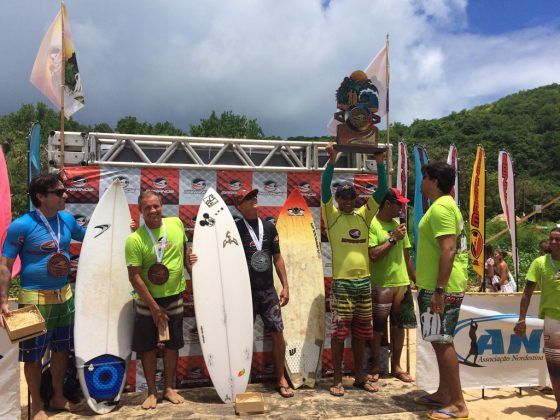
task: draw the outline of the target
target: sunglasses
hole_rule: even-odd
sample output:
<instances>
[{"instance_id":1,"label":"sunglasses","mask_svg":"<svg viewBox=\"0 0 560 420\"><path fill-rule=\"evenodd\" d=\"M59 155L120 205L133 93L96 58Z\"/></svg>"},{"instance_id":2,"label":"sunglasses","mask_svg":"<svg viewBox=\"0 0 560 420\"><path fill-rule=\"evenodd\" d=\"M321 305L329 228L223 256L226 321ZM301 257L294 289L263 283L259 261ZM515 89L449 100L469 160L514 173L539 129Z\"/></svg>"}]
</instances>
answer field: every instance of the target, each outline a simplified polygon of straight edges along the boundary
<instances>
[{"instance_id":1,"label":"sunglasses","mask_svg":"<svg viewBox=\"0 0 560 420\"><path fill-rule=\"evenodd\" d=\"M58 196L58 197L62 197L67 191L67 189L65 188L60 188L55 190L47 191L47 194L54 194Z\"/></svg>"}]
</instances>

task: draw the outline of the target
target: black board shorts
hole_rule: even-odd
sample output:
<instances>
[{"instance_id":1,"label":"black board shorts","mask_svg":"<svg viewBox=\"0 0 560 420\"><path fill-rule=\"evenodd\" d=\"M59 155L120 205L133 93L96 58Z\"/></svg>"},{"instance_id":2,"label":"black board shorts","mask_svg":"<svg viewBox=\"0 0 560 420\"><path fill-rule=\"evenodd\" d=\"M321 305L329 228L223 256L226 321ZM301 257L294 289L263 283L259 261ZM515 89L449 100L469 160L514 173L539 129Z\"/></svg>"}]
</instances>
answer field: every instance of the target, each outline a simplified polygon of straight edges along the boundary
<instances>
[{"instance_id":1,"label":"black board shorts","mask_svg":"<svg viewBox=\"0 0 560 420\"><path fill-rule=\"evenodd\" d=\"M281 332L284 328L281 313L279 298L274 286L271 287L263 290L252 290L253 312L253 316L260 315L264 325L265 330L269 332Z\"/></svg>"}]
</instances>

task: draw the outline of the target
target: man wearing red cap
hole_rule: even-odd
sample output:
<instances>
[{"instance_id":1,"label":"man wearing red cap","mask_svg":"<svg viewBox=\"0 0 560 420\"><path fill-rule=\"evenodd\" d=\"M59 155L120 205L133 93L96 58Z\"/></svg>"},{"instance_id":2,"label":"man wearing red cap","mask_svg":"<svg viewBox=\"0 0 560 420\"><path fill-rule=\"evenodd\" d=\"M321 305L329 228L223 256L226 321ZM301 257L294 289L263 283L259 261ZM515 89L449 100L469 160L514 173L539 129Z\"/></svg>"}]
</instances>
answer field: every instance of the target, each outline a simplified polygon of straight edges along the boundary
<instances>
[{"instance_id":1,"label":"man wearing red cap","mask_svg":"<svg viewBox=\"0 0 560 420\"><path fill-rule=\"evenodd\" d=\"M235 196L235 205L242 217L236 224L242 241L249 269L253 304L253 314L261 316L265 330L271 333L273 358L278 382L278 391L282 397L289 398L294 396L285 377L284 368L285 344L283 333L283 323L281 315L281 306L285 306L289 300L289 291L285 266L280 250L278 234L275 225L258 217L257 189L252 190L240 189ZM272 266L273 264L282 285L282 290L279 297L274 286Z\"/></svg>"},{"instance_id":2,"label":"man wearing red cap","mask_svg":"<svg viewBox=\"0 0 560 420\"><path fill-rule=\"evenodd\" d=\"M409 253L411 246L404 223L400 224L397 218L401 212L402 206L407 204L409 200L402 196L397 188L390 188L381 202L379 211L370 224L369 235L370 279L371 277L374 338L371 342L373 364L370 379L375 382L379 379L380 365L379 355L381 338L386 331L388 317L391 316L391 372L394 377L405 382L413 382L412 376L401 367L400 362L404 341L403 321L401 317L401 305L410 286L410 279L415 280L415 273Z\"/></svg>"},{"instance_id":3,"label":"man wearing red cap","mask_svg":"<svg viewBox=\"0 0 560 420\"><path fill-rule=\"evenodd\" d=\"M332 251L332 275L331 306L332 320L331 343L334 373L332 386L329 392L334 396L344 396L344 389L342 382L342 359L345 339L351 334L355 377L354 386L369 392L375 392L380 389L368 379L363 369L365 340L372 340L371 287L369 277L368 238L369 226L387 189L386 170L383 160L385 155L381 153L376 155L379 185L376 191L362 207L355 209L357 195L355 187L351 182L346 181L337 185L335 196L338 208L334 206L331 190L331 185L337 154L332 143L328 143L326 150L330 157L321 181L321 204L322 216L325 223Z\"/></svg>"}]
</instances>

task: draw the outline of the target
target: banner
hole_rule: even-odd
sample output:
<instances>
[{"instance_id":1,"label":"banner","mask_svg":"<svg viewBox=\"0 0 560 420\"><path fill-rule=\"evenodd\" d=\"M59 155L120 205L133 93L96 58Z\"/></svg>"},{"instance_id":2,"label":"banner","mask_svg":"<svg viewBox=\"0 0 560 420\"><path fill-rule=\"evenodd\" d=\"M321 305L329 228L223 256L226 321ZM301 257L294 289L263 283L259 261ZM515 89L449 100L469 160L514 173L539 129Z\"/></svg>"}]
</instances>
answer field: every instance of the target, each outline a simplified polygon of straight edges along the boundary
<instances>
[{"instance_id":1,"label":"banner","mask_svg":"<svg viewBox=\"0 0 560 420\"><path fill-rule=\"evenodd\" d=\"M516 226L515 203L515 182L511 156L506 151L500 151L498 157L498 185L500 200L511 237L512 247L512 256L514 267L514 275L516 282L518 285L519 262L517 245L516 244Z\"/></svg>"},{"instance_id":2,"label":"banner","mask_svg":"<svg viewBox=\"0 0 560 420\"><path fill-rule=\"evenodd\" d=\"M380 117L384 116L387 112L389 103L388 99L389 76L388 68L388 47L387 43L374 58L364 71L378 90L379 106L378 111L375 113ZM332 117L327 126L328 130L331 135L336 136L338 122Z\"/></svg>"},{"instance_id":3,"label":"banner","mask_svg":"<svg viewBox=\"0 0 560 420\"><path fill-rule=\"evenodd\" d=\"M459 207L459 173L458 160L457 149L455 145L451 143L449 150L447 159L447 163L455 169L455 180L454 185L450 193L450 194L455 200Z\"/></svg>"},{"instance_id":4,"label":"banner","mask_svg":"<svg viewBox=\"0 0 560 420\"><path fill-rule=\"evenodd\" d=\"M64 105L64 113L67 118L84 106L84 99L80 77L71 31L70 24L66 11L66 6L62 4L61 9L41 42L32 71L30 81L39 90L60 110ZM65 61L64 66L64 102L61 102L60 92L62 81L62 64L63 56ZM62 27L64 23L64 55L62 43Z\"/></svg>"},{"instance_id":5,"label":"banner","mask_svg":"<svg viewBox=\"0 0 560 420\"><path fill-rule=\"evenodd\" d=\"M418 232L418 225L425 212L429 206L428 198L423 197L421 192L422 174L421 170L423 166L428 164L428 157L423 145L414 145L413 152L414 156L415 174L414 210L413 231L414 229L414 263L416 260L416 255Z\"/></svg>"},{"instance_id":6,"label":"banner","mask_svg":"<svg viewBox=\"0 0 560 420\"><path fill-rule=\"evenodd\" d=\"M41 171L40 154L40 139L41 125L37 122L32 125L29 136L28 141L28 183L30 183L33 178L39 175ZM34 208L32 204L31 199L29 199L29 203L28 205L29 211L32 211Z\"/></svg>"},{"instance_id":7,"label":"banner","mask_svg":"<svg viewBox=\"0 0 560 420\"><path fill-rule=\"evenodd\" d=\"M459 320L454 332L454 346L460 365L460 374L462 389L500 388L545 385L547 381L547 369L543 349L543 321L536 318L541 293L533 294L526 320L527 330L524 337L518 338L512 331L518 318L519 304L522 294L506 294L495 293L483 294L466 294L459 315ZM416 383L419 388L431 392L436 390L438 382L438 366L432 345L422 339L422 331L419 325L417 332L417 366ZM432 316L429 312L419 316Z\"/></svg>"},{"instance_id":8,"label":"banner","mask_svg":"<svg viewBox=\"0 0 560 420\"><path fill-rule=\"evenodd\" d=\"M6 330L0 327L0 419L17 419L21 417L20 398L20 369L18 357L19 349L18 344L12 344L8 337ZM17 309L17 302L12 301L8 303L11 310Z\"/></svg>"},{"instance_id":9,"label":"banner","mask_svg":"<svg viewBox=\"0 0 560 420\"><path fill-rule=\"evenodd\" d=\"M485 221L485 189L486 185L485 176L485 156L483 147L478 144L477 148L471 181L469 212L470 235L469 242L469 255L475 272L482 278L484 278L484 267Z\"/></svg>"},{"instance_id":10,"label":"banner","mask_svg":"<svg viewBox=\"0 0 560 420\"><path fill-rule=\"evenodd\" d=\"M397 172L396 187L400 192L403 197L407 197L408 193L408 155L407 150L406 143L401 141L398 142L397 161ZM402 213L405 221L408 221L408 208L406 204L403 204L402 209Z\"/></svg>"}]
</instances>

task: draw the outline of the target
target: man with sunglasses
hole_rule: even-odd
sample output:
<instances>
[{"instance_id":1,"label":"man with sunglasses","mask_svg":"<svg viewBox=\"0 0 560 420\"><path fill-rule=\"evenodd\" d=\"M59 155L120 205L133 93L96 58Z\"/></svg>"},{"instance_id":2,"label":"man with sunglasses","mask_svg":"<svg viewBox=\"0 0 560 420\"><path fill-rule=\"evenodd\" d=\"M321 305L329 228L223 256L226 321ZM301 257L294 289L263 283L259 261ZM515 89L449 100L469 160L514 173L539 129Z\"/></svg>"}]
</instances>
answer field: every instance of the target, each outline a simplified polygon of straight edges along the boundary
<instances>
[{"instance_id":1,"label":"man with sunglasses","mask_svg":"<svg viewBox=\"0 0 560 420\"><path fill-rule=\"evenodd\" d=\"M259 191L255 189L251 190L241 189L237 193L234 199L236 208L243 217L236 222L244 249L249 270L253 304L253 314L261 316L265 330L271 333L273 358L278 384L278 392L282 397L287 398L293 397L294 393L290 388L284 373L285 342L283 334L283 324L280 308L289 302L289 289L284 261L280 251L278 233L274 224L258 217L258 201L257 196ZM274 286L272 266L273 264L282 286L282 290L279 297Z\"/></svg>"},{"instance_id":2,"label":"man with sunglasses","mask_svg":"<svg viewBox=\"0 0 560 420\"><path fill-rule=\"evenodd\" d=\"M42 367L41 360L49 344L51 349L51 370L54 394L48 406L53 410L70 410L70 404L63 394L63 383L68 361L68 353L73 347L74 297L67 278L70 269L69 248L71 239L82 241L85 234L85 227L80 227L72 215L64 211L67 195L63 183L56 174L36 176L31 182L29 188L29 196L36 209L24 215L12 222L8 229L2 252L2 262L10 271L17 256L21 259L19 307L36 304L45 319L47 330L46 334L20 342L19 360L23 362L25 375L31 397L31 411L33 420L47 418L44 401L41 399L40 390ZM9 284L9 280L0 280L0 300L1 312L10 317L7 301ZM0 325L4 327L1 317Z\"/></svg>"},{"instance_id":3,"label":"man with sunglasses","mask_svg":"<svg viewBox=\"0 0 560 420\"><path fill-rule=\"evenodd\" d=\"M390 188L381 202L379 211L370 224L369 233L369 249L372 296L374 338L371 342L372 357L373 361L371 380L375 382L379 379L380 367L380 347L381 339L387 328L387 318L391 316L391 375L404 382L414 382L408 371L401 368L400 362L404 341L404 324L401 315L401 304L405 304L405 296L408 292L412 304L412 297L409 292L410 284L410 279L415 280L414 268L409 253L411 246L407 233L406 224L399 222L398 218L403 206L410 201L401 195L397 188Z\"/></svg>"},{"instance_id":4,"label":"man with sunglasses","mask_svg":"<svg viewBox=\"0 0 560 420\"><path fill-rule=\"evenodd\" d=\"M362 207L355 209L357 195L355 185L348 181L341 182L336 186L335 198L338 208L334 206L331 190L331 185L337 154L332 143L328 143L326 150L330 157L321 180L321 210L332 251L332 278L331 305L332 321L331 344L334 371L333 384L329 392L334 396L344 396L344 389L342 382L342 359L345 339L351 334L355 377L354 386L369 392L377 392L380 388L369 380L363 368L364 360L365 340L371 340L373 332L372 323L372 309L368 249L368 238L369 226L378 209L378 204L384 196L387 189L386 171L383 152L375 155L378 175L378 188Z\"/></svg>"}]
</instances>

